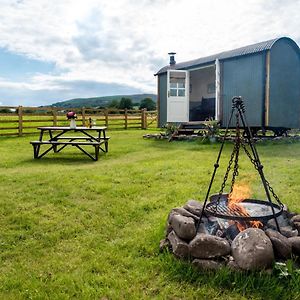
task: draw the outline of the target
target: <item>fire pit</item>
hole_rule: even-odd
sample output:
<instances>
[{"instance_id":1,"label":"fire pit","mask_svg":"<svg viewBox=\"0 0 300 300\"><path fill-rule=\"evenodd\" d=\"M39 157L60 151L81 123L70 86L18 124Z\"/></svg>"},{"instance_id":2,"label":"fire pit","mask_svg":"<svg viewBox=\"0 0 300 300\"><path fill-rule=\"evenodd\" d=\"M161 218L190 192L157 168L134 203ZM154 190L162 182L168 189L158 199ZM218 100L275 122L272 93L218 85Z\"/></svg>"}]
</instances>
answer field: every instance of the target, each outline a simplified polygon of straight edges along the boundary
<instances>
[{"instance_id":1,"label":"fire pit","mask_svg":"<svg viewBox=\"0 0 300 300\"><path fill-rule=\"evenodd\" d=\"M192 259L194 265L201 269L215 269L225 265L237 269L248 270L270 268L276 259L287 259L294 255L300 255L300 215L288 211L284 206L265 177L260 159L254 143L251 131L246 120L244 103L241 97L234 97L231 114L228 123L208 188L205 199L203 203L193 200L188 201L183 207L173 209L169 214L166 238L161 243L161 247L171 249L176 256ZM239 160L240 150L244 151L258 173L266 196L266 200L252 199L247 187L235 182L239 174ZM235 141L221 187L217 194L210 195L228 133L235 115ZM230 193L224 193L229 174L232 170Z\"/></svg>"}]
</instances>

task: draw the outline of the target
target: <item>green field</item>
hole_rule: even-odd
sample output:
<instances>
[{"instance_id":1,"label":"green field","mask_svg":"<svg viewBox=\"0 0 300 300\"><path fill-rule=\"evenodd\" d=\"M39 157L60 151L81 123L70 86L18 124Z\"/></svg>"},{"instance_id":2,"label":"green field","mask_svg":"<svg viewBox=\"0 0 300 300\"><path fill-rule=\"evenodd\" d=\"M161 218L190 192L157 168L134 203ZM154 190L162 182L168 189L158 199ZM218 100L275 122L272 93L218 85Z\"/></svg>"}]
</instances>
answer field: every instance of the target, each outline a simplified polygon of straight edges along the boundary
<instances>
[{"instance_id":1,"label":"green field","mask_svg":"<svg viewBox=\"0 0 300 300\"><path fill-rule=\"evenodd\" d=\"M40 160L33 160L33 151L29 140L36 140L38 133L32 136L0 138L0 220L1 224L0 245L1 260L0 269L0 299L198 299L300 299L300 274L294 270L286 277L280 277L278 273L231 273L226 268L216 273L202 273L194 269L186 262L179 261L169 254L159 252L159 242L164 236L165 222L170 209L184 204L190 198L203 200L220 145L202 144L198 141L169 143L165 140L143 140L142 135L148 131L136 130L118 131L108 131L110 138L109 153L100 155L99 161L94 162L73 147L60 153L47 155ZM300 212L300 143L284 141L260 143L258 149L266 176L280 198L291 210ZM239 179L250 182L254 198L263 197L263 191L256 172L247 159L241 155ZM224 151L224 156L212 191L218 193L231 149L229 144Z\"/></svg>"}]
</instances>

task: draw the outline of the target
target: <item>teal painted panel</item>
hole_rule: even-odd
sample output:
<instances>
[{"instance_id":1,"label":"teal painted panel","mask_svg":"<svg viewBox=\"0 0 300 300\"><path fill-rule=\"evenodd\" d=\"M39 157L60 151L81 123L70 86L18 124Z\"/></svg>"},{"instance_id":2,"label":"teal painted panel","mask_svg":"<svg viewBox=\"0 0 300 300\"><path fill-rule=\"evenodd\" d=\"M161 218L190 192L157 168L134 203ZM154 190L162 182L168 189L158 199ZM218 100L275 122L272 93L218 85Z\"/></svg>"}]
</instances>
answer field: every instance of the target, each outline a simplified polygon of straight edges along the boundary
<instances>
[{"instance_id":1,"label":"teal painted panel","mask_svg":"<svg viewBox=\"0 0 300 300\"><path fill-rule=\"evenodd\" d=\"M270 54L270 91L269 126L276 127L300 128L300 56L299 49L295 43L288 39L280 39L272 46Z\"/></svg>"},{"instance_id":2,"label":"teal painted panel","mask_svg":"<svg viewBox=\"0 0 300 300\"><path fill-rule=\"evenodd\" d=\"M222 126L227 126L232 108L232 98L235 96L241 96L243 97L246 109L246 118L249 126L262 126L262 117L264 94L264 72L265 62L264 53L260 53L253 55L245 56L228 60L221 62L222 66L221 94L222 120ZM235 127L235 121L230 125Z\"/></svg>"},{"instance_id":3,"label":"teal painted panel","mask_svg":"<svg viewBox=\"0 0 300 300\"><path fill-rule=\"evenodd\" d=\"M159 81L159 96L160 102L159 107L160 113L159 122L159 126L162 127L167 123L167 74L165 73L166 74L159 75L158 79Z\"/></svg>"}]
</instances>

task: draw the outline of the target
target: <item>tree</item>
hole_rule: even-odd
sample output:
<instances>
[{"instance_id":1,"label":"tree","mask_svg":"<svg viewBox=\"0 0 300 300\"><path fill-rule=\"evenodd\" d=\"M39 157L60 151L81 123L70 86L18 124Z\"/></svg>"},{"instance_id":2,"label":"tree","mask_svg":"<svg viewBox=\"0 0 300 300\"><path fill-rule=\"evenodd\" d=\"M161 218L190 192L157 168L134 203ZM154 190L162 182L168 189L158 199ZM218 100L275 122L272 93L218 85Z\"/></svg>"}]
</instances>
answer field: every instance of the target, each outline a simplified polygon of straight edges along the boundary
<instances>
[{"instance_id":1,"label":"tree","mask_svg":"<svg viewBox=\"0 0 300 300\"><path fill-rule=\"evenodd\" d=\"M128 98L122 97L120 101L119 106L118 108L121 109L133 109L133 106L132 99Z\"/></svg>"},{"instance_id":2,"label":"tree","mask_svg":"<svg viewBox=\"0 0 300 300\"><path fill-rule=\"evenodd\" d=\"M144 98L141 102L139 108L140 109L144 109L144 108L148 110L149 111L156 110L156 103L150 98Z\"/></svg>"},{"instance_id":3,"label":"tree","mask_svg":"<svg viewBox=\"0 0 300 300\"><path fill-rule=\"evenodd\" d=\"M5 114L9 113L13 113L12 112L11 110L7 108L2 108L4 109L0 109L0 113L7 113Z\"/></svg>"},{"instance_id":4,"label":"tree","mask_svg":"<svg viewBox=\"0 0 300 300\"><path fill-rule=\"evenodd\" d=\"M118 108L119 106L119 101L117 99L113 99L115 100L110 101L107 106L109 108Z\"/></svg>"}]
</instances>

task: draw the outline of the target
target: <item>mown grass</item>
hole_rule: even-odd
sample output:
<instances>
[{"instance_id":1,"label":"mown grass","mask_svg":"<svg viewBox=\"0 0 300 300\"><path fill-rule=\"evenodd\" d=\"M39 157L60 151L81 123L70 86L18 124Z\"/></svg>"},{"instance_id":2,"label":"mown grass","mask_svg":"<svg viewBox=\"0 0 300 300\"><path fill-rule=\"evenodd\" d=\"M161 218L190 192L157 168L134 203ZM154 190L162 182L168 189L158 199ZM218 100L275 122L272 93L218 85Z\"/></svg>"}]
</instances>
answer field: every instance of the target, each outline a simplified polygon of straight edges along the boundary
<instances>
[{"instance_id":1,"label":"mown grass","mask_svg":"<svg viewBox=\"0 0 300 300\"><path fill-rule=\"evenodd\" d=\"M163 238L165 222L169 211L174 207L183 205L190 198L203 199L211 176L219 145L202 144L198 142L168 142L164 140L143 140L142 135L146 132L141 130L109 131L111 137L109 153L101 155L99 162L93 162L76 149L71 148L56 154L50 154L39 160L33 160L33 151L29 142L35 136L0 138L0 222L1 226L0 243L0 299L217 299L300 299L300 275L295 272L285 278L280 278L278 274L254 273L232 273L225 269L215 273L202 273L193 269L187 262L179 261L169 254L159 252L159 241ZM300 161L300 143L268 142L258 145L266 176L283 202L289 205L290 209L300 211L299 197ZM248 181L252 188L254 197L262 197L263 192L255 171L245 157L241 155L240 178ZM230 145L224 149L224 157L212 191L218 192L231 149Z\"/></svg>"}]
</instances>

